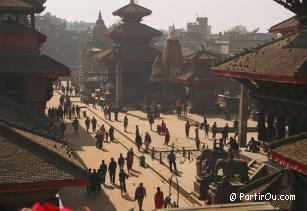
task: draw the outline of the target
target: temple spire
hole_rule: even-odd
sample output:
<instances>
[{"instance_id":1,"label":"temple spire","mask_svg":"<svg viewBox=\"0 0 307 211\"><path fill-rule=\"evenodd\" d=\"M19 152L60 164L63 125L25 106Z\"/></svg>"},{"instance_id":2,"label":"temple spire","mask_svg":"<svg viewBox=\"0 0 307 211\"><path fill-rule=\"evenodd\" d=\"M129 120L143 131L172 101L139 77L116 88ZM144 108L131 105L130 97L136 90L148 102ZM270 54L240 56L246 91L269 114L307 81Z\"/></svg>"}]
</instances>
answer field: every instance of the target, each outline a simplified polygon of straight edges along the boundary
<instances>
[{"instance_id":1,"label":"temple spire","mask_svg":"<svg viewBox=\"0 0 307 211\"><path fill-rule=\"evenodd\" d=\"M99 10L99 15L98 19L101 20L102 20L102 17L101 10Z\"/></svg>"},{"instance_id":2,"label":"temple spire","mask_svg":"<svg viewBox=\"0 0 307 211\"><path fill-rule=\"evenodd\" d=\"M130 4L135 4L134 0L130 0Z\"/></svg>"}]
</instances>

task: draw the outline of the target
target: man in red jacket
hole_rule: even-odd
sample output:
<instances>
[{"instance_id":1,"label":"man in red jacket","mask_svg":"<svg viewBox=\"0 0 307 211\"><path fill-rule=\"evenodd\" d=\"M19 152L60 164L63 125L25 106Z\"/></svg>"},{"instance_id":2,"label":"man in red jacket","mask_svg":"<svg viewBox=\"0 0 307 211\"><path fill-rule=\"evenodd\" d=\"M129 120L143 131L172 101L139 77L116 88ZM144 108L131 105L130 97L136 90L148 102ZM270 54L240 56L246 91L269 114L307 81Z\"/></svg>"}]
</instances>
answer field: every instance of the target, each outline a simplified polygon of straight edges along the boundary
<instances>
[{"instance_id":1,"label":"man in red jacket","mask_svg":"<svg viewBox=\"0 0 307 211\"><path fill-rule=\"evenodd\" d=\"M159 188L158 186L157 191L154 197L155 209L161 209L163 208L164 200L164 196L162 191L160 191L160 186Z\"/></svg>"}]
</instances>

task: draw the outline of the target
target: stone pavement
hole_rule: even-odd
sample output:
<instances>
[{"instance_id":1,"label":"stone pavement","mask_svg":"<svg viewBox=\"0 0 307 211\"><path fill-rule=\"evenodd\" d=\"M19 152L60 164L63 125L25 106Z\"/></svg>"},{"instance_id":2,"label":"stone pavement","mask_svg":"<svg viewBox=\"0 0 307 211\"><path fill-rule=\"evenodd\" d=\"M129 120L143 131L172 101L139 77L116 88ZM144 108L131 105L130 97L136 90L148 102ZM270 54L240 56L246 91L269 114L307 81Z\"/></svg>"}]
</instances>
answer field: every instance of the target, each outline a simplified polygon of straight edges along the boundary
<instances>
[{"instance_id":1,"label":"stone pavement","mask_svg":"<svg viewBox=\"0 0 307 211\"><path fill-rule=\"evenodd\" d=\"M79 188L69 188L61 190L60 195L64 206L70 207L78 210L84 206L88 206L93 210L129 210L132 208L137 209L137 203L130 199L125 199L120 196L120 191L117 185L113 187L109 182L109 178L107 177L106 187L104 187L104 191L100 194L93 194L87 195L85 187ZM73 130L71 126L71 121L67 120L66 122L68 123L65 135L68 137L70 144L88 168L97 169L103 159L108 163L111 157L114 157L116 161L120 152L125 156L128 149L119 143L105 143L103 150L100 150L95 147L94 133L87 133L85 129L84 119L79 121L81 126L78 135L74 134ZM153 197L157 186L161 187L162 191L167 195L169 186L166 181L162 179L149 168L143 168L139 166L137 158L135 160L133 169L135 170L130 173L130 177L127 181L127 189L130 197L134 198L134 192L139 183L143 182L147 190L147 197L144 201L144 210L150 210L154 208ZM184 197L180 196L179 204L183 207L192 207L191 203L187 201ZM59 95L55 94L55 95L48 104L47 107L52 106L57 106ZM173 195L172 199L175 200L176 190L171 189ZM118 179L118 173L117 171L116 180L116 184L119 184ZM103 122L99 119L97 119L100 126Z\"/></svg>"}]
</instances>

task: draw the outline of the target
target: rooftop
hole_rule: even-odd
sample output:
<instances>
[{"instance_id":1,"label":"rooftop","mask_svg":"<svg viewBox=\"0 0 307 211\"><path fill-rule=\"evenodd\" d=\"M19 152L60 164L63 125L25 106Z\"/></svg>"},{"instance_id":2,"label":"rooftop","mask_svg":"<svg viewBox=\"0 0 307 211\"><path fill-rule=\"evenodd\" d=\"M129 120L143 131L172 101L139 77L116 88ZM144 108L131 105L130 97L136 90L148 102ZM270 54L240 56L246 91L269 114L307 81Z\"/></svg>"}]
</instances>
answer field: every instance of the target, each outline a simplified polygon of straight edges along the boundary
<instances>
[{"instance_id":1,"label":"rooftop","mask_svg":"<svg viewBox=\"0 0 307 211\"><path fill-rule=\"evenodd\" d=\"M123 18L130 17L140 17L149 16L152 12L152 11L135 3L134 0L130 0L130 3L127 5L113 12L114 17L115 16L119 16Z\"/></svg>"},{"instance_id":2,"label":"rooftop","mask_svg":"<svg viewBox=\"0 0 307 211\"><path fill-rule=\"evenodd\" d=\"M273 81L285 83L307 83L307 75L305 66L307 62L307 48L297 48L297 40L307 40L307 34L303 32L301 33L296 33L288 35L282 38L265 44L250 50L231 58L218 63L212 72L215 74L235 78L242 78Z\"/></svg>"},{"instance_id":3,"label":"rooftop","mask_svg":"<svg viewBox=\"0 0 307 211\"><path fill-rule=\"evenodd\" d=\"M10 11L14 12L19 11L30 12L39 13L43 11L44 11L45 7L43 6L44 0L1 0L0 3L0 12L5 11Z\"/></svg>"}]
</instances>

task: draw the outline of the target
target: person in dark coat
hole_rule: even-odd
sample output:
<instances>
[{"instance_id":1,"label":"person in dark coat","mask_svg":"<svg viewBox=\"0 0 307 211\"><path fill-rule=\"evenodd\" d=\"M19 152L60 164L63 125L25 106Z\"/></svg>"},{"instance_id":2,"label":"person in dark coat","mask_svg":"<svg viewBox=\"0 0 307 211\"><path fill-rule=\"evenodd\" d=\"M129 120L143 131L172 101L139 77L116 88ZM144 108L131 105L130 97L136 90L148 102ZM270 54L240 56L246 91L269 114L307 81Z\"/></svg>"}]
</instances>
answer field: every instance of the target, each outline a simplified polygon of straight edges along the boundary
<instances>
[{"instance_id":1,"label":"person in dark coat","mask_svg":"<svg viewBox=\"0 0 307 211\"><path fill-rule=\"evenodd\" d=\"M209 138L209 124L207 124L204 126L205 134L205 138Z\"/></svg>"},{"instance_id":2,"label":"person in dark coat","mask_svg":"<svg viewBox=\"0 0 307 211\"><path fill-rule=\"evenodd\" d=\"M139 129L137 124L136 126L136 130L135 133L136 137L140 135Z\"/></svg>"},{"instance_id":3,"label":"person in dark coat","mask_svg":"<svg viewBox=\"0 0 307 211\"><path fill-rule=\"evenodd\" d=\"M134 152L132 148L127 152L126 161L127 169L128 171L132 170L133 163L134 157Z\"/></svg>"},{"instance_id":4,"label":"person in dark coat","mask_svg":"<svg viewBox=\"0 0 307 211\"><path fill-rule=\"evenodd\" d=\"M186 137L187 139L189 137L190 125L189 121L187 121L185 125L185 129Z\"/></svg>"},{"instance_id":5,"label":"person in dark coat","mask_svg":"<svg viewBox=\"0 0 307 211\"><path fill-rule=\"evenodd\" d=\"M152 126L154 123L154 118L153 114L150 114L148 118L148 120L150 125L150 129L152 132Z\"/></svg>"},{"instance_id":6,"label":"person in dark coat","mask_svg":"<svg viewBox=\"0 0 307 211\"><path fill-rule=\"evenodd\" d=\"M212 138L215 139L216 137L217 129L217 125L215 121L212 127Z\"/></svg>"},{"instance_id":7,"label":"person in dark coat","mask_svg":"<svg viewBox=\"0 0 307 211\"><path fill-rule=\"evenodd\" d=\"M110 179L110 183L114 185L115 183L115 178L117 165L115 161L114 162L114 158L111 158L111 162L109 163L108 172L109 170Z\"/></svg>"},{"instance_id":8,"label":"person in dark coat","mask_svg":"<svg viewBox=\"0 0 307 211\"><path fill-rule=\"evenodd\" d=\"M120 156L118 159L118 165L121 171L122 170L124 169L125 159L121 153Z\"/></svg>"},{"instance_id":9,"label":"person in dark coat","mask_svg":"<svg viewBox=\"0 0 307 211\"><path fill-rule=\"evenodd\" d=\"M87 193L90 194L88 193L92 192L92 168L91 170L89 167L87 176L90 182L89 186L88 184L87 187Z\"/></svg>"},{"instance_id":10,"label":"person in dark coat","mask_svg":"<svg viewBox=\"0 0 307 211\"><path fill-rule=\"evenodd\" d=\"M138 202L139 210L141 211L143 206L143 201L146 196L146 190L143 186L143 183L140 183L140 184L137 188L135 192L135 200L139 201Z\"/></svg>"},{"instance_id":11,"label":"person in dark coat","mask_svg":"<svg viewBox=\"0 0 307 211\"><path fill-rule=\"evenodd\" d=\"M93 116L92 120L91 120L93 133L94 132L96 131L97 121L95 117Z\"/></svg>"},{"instance_id":12,"label":"person in dark coat","mask_svg":"<svg viewBox=\"0 0 307 211\"><path fill-rule=\"evenodd\" d=\"M232 137L230 137L230 141L226 144L230 146L231 151L236 152L240 151L239 150L239 146L236 140Z\"/></svg>"},{"instance_id":13,"label":"person in dark coat","mask_svg":"<svg viewBox=\"0 0 307 211\"><path fill-rule=\"evenodd\" d=\"M62 121L59 127L60 133L63 138L66 128L66 124L63 122Z\"/></svg>"},{"instance_id":14,"label":"person in dark coat","mask_svg":"<svg viewBox=\"0 0 307 211\"><path fill-rule=\"evenodd\" d=\"M76 134L78 133L79 125L79 121L76 119L75 119L72 124L72 125L74 129Z\"/></svg>"},{"instance_id":15,"label":"person in dark coat","mask_svg":"<svg viewBox=\"0 0 307 211\"><path fill-rule=\"evenodd\" d=\"M124 118L124 131L127 132L128 123L128 119L126 115Z\"/></svg>"},{"instance_id":16,"label":"person in dark coat","mask_svg":"<svg viewBox=\"0 0 307 211\"><path fill-rule=\"evenodd\" d=\"M200 140L198 136L195 138L195 142L197 150L201 149L200 148Z\"/></svg>"},{"instance_id":17,"label":"person in dark coat","mask_svg":"<svg viewBox=\"0 0 307 211\"><path fill-rule=\"evenodd\" d=\"M100 170L102 177L102 183L104 186L106 177L107 169L107 165L106 165L104 160L102 160L102 162L100 166Z\"/></svg>"},{"instance_id":18,"label":"person in dark coat","mask_svg":"<svg viewBox=\"0 0 307 211\"><path fill-rule=\"evenodd\" d=\"M110 141L114 141L114 129L112 125L109 129L109 131Z\"/></svg>"},{"instance_id":19,"label":"person in dark coat","mask_svg":"<svg viewBox=\"0 0 307 211\"><path fill-rule=\"evenodd\" d=\"M140 151L142 144L142 137L139 135L137 135L135 140L138 150L139 151Z\"/></svg>"},{"instance_id":20,"label":"person in dark coat","mask_svg":"<svg viewBox=\"0 0 307 211\"><path fill-rule=\"evenodd\" d=\"M85 121L85 123L87 131L87 133L90 127L90 120L88 116Z\"/></svg>"},{"instance_id":21,"label":"person in dark coat","mask_svg":"<svg viewBox=\"0 0 307 211\"><path fill-rule=\"evenodd\" d=\"M165 136L165 140L164 145L167 145L168 146L170 139L170 134L168 129L166 129Z\"/></svg>"},{"instance_id":22,"label":"person in dark coat","mask_svg":"<svg viewBox=\"0 0 307 211\"><path fill-rule=\"evenodd\" d=\"M126 185L126 179L128 179L128 175L125 173L123 169L121 169L119 174L119 178L120 186L121 194L122 196L127 194Z\"/></svg>"},{"instance_id":23,"label":"person in dark coat","mask_svg":"<svg viewBox=\"0 0 307 211\"><path fill-rule=\"evenodd\" d=\"M77 118L80 119L81 118L80 114L81 110L79 106L77 104L76 108Z\"/></svg>"}]
</instances>

